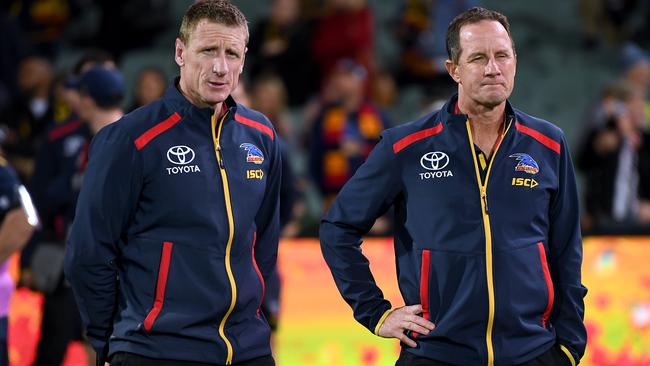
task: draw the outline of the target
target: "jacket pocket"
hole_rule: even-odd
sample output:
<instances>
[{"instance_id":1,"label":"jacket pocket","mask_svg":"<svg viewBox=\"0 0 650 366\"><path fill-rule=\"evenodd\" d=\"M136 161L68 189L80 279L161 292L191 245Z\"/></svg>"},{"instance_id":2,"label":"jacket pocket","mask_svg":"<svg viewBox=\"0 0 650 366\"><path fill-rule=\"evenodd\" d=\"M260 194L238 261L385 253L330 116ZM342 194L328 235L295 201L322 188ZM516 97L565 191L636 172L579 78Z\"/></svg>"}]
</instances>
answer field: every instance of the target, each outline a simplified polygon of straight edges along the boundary
<instances>
[{"instance_id":1,"label":"jacket pocket","mask_svg":"<svg viewBox=\"0 0 650 366\"><path fill-rule=\"evenodd\" d=\"M150 331L156 319L162 310L164 303L166 286L169 272L173 243L171 242L164 242L163 245L161 258L158 273L154 303L152 308L146 316L143 324L146 332Z\"/></svg>"},{"instance_id":2,"label":"jacket pocket","mask_svg":"<svg viewBox=\"0 0 650 366\"><path fill-rule=\"evenodd\" d=\"M258 276L261 283L262 289L262 295L260 301L260 303L257 309L257 314L259 318L260 315L261 307L263 303L265 294L265 283L262 275L255 258L256 231L254 232L252 248L252 261L256 272Z\"/></svg>"},{"instance_id":3,"label":"jacket pocket","mask_svg":"<svg viewBox=\"0 0 650 366\"><path fill-rule=\"evenodd\" d=\"M420 303L422 307L422 317L428 320L430 315L429 306L429 282L430 260L430 250L424 249L422 252L420 284ZM413 337L417 337L419 333L412 332Z\"/></svg>"},{"instance_id":4,"label":"jacket pocket","mask_svg":"<svg viewBox=\"0 0 650 366\"><path fill-rule=\"evenodd\" d=\"M538 246L541 265L543 271L544 277L546 283L548 295L548 301L542 317L542 326L546 327L551 311L553 307L554 299L554 289L552 280L547 260L545 249L543 244L544 243L540 242L536 245Z\"/></svg>"}]
</instances>

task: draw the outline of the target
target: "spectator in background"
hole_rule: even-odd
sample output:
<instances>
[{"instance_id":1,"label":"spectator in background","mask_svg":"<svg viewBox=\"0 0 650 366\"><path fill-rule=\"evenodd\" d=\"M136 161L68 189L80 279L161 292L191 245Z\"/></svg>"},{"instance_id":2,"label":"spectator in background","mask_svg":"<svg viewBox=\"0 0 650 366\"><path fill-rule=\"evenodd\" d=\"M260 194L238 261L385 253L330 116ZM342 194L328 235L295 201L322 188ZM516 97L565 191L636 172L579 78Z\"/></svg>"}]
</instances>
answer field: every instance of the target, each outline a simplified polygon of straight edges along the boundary
<instances>
[{"instance_id":1,"label":"spectator in background","mask_svg":"<svg viewBox=\"0 0 650 366\"><path fill-rule=\"evenodd\" d=\"M311 47L313 60L319 67L321 87L330 79L330 74L335 70L339 61L345 59L349 59L360 65L372 76L374 69L373 59L374 55L374 32L372 11L367 5L365 0L326 0L324 15L316 22ZM367 75L364 82L368 82L369 78Z\"/></svg>"},{"instance_id":2,"label":"spectator in background","mask_svg":"<svg viewBox=\"0 0 650 366\"><path fill-rule=\"evenodd\" d=\"M311 137L309 165L312 178L324 199L324 205L326 209L337 193L365 160L371 150L379 139L379 134L388 124L384 116L373 103L366 99L364 89L367 78L367 71L363 66L351 60L340 60L331 75L323 97L323 102L311 130Z\"/></svg>"},{"instance_id":3,"label":"spectator in background","mask_svg":"<svg viewBox=\"0 0 650 366\"><path fill-rule=\"evenodd\" d=\"M278 75L272 74L264 74L256 78L252 86L251 96L253 108L263 113L269 118L284 141L294 145L295 141L294 130L294 124L288 111L287 100L288 102L287 90L282 80Z\"/></svg>"},{"instance_id":4,"label":"spectator in background","mask_svg":"<svg viewBox=\"0 0 650 366\"><path fill-rule=\"evenodd\" d=\"M400 17L397 22L396 39L401 47L398 71L397 72L399 85L414 84L424 87L427 94L434 88L444 87L450 91L450 96L455 88L453 81L448 76L444 64L447 57L445 42L445 36L448 24L452 21L455 15L476 5L478 1L474 0L450 1L410 0L403 3ZM445 100L449 96L445 95Z\"/></svg>"},{"instance_id":5,"label":"spectator in background","mask_svg":"<svg viewBox=\"0 0 650 366\"><path fill-rule=\"evenodd\" d=\"M627 82L619 82L605 89L600 103L590 115L588 132L577 155L577 164L586 176L585 195L586 210L582 218L583 231L629 232L638 229L638 225L650 225L650 147L650 137L644 129L645 121L643 110L644 100L642 90Z\"/></svg>"},{"instance_id":6,"label":"spectator in background","mask_svg":"<svg viewBox=\"0 0 650 366\"><path fill-rule=\"evenodd\" d=\"M395 79L393 78L392 74L386 71L378 71L372 83L371 96L374 103L379 107L383 109L386 109L394 107L398 98L398 92Z\"/></svg>"},{"instance_id":7,"label":"spectator in background","mask_svg":"<svg viewBox=\"0 0 650 366\"><path fill-rule=\"evenodd\" d=\"M19 95L17 101L5 116L0 116L2 119L1 123L6 125L7 133L3 146L8 158L23 181L28 181L32 174L34 154L40 142L39 138L49 122L53 120L53 86L54 76L52 66L48 60L37 56L30 56L21 61L17 80Z\"/></svg>"},{"instance_id":8,"label":"spectator in background","mask_svg":"<svg viewBox=\"0 0 650 366\"><path fill-rule=\"evenodd\" d=\"M150 103L159 98L162 97L166 89L167 83L165 74L161 69L154 67L147 67L139 72L135 88L135 94L133 102L128 110L132 111L140 107Z\"/></svg>"},{"instance_id":9,"label":"spectator in background","mask_svg":"<svg viewBox=\"0 0 650 366\"><path fill-rule=\"evenodd\" d=\"M650 87L650 56L648 52L633 43L629 42L622 46L620 60L622 71L622 79L629 83L640 91L646 100L644 110L646 122L650 120L650 101L648 100Z\"/></svg>"},{"instance_id":10,"label":"spectator in background","mask_svg":"<svg viewBox=\"0 0 650 366\"><path fill-rule=\"evenodd\" d=\"M286 86L288 95L287 99L289 106L299 106L305 103L310 96L318 91L318 80L315 75L315 66L311 60L310 51L311 27L301 16L299 0L274 0L271 5L270 13L267 17L260 20L252 31L247 55L251 79L254 80L264 74L271 73L278 75Z\"/></svg>"},{"instance_id":11,"label":"spectator in background","mask_svg":"<svg viewBox=\"0 0 650 366\"><path fill-rule=\"evenodd\" d=\"M636 88L646 96L650 87L650 57L647 52L635 44L630 42L622 45L620 59L622 71L622 78Z\"/></svg>"},{"instance_id":12,"label":"spectator in background","mask_svg":"<svg viewBox=\"0 0 650 366\"><path fill-rule=\"evenodd\" d=\"M9 366L8 349L8 316L10 299L14 289L14 283L8 271L8 260L11 255L22 248L29 238L38 222L35 211L26 189L20 184L16 174L4 158L0 157L0 366Z\"/></svg>"},{"instance_id":13,"label":"spectator in background","mask_svg":"<svg viewBox=\"0 0 650 366\"><path fill-rule=\"evenodd\" d=\"M71 289L62 277L62 261L56 270L58 280L45 286L39 285L38 279L43 271L41 257L50 253L63 253L68 229L74 217L76 202L87 160L88 148L91 137L102 127L118 119L123 114L120 107L124 91L124 84L120 73L113 68L108 68L103 65L113 66L112 61L99 58L83 58L75 69L82 70L91 68L69 82L68 86L77 90L69 91L69 95L77 95L71 99L74 112L79 117L51 130L48 135L48 141L41 153L34 180L32 184L35 190L37 207L42 210L46 226L34 245L33 252L26 255L28 269L23 271L23 282L44 293L43 316L41 328L41 336L34 365L58 365L62 363L70 341L83 341L81 321ZM88 358L94 360L94 352L87 346Z\"/></svg>"},{"instance_id":14,"label":"spectator in background","mask_svg":"<svg viewBox=\"0 0 650 366\"><path fill-rule=\"evenodd\" d=\"M16 19L30 42L34 46L36 53L53 61L58 57L63 32L70 20L80 12L79 1L73 0L9 0L8 10L10 15Z\"/></svg>"},{"instance_id":15,"label":"spectator in background","mask_svg":"<svg viewBox=\"0 0 650 366\"><path fill-rule=\"evenodd\" d=\"M40 242L58 243L63 248L66 234L65 219L75 207L70 207L71 201L71 189L70 182L75 169L75 165L82 148L90 139L89 128L78 118L79 101L81 97L78 90L72 86L80 76L95 65L101 65L108 68L115 68L115 63L109 54L101 50L88 50L77 62L64 85L56 87L66 106L59 108L67 110L67 114L49 123L42 144L37 151L32 179L29 183L30 190L33 194L35 204L38 209L42 223L38 231L23 252L21 259L21 283L30 287L34 287L30 269L32 256Z\"/></svg>"}]
</instances>

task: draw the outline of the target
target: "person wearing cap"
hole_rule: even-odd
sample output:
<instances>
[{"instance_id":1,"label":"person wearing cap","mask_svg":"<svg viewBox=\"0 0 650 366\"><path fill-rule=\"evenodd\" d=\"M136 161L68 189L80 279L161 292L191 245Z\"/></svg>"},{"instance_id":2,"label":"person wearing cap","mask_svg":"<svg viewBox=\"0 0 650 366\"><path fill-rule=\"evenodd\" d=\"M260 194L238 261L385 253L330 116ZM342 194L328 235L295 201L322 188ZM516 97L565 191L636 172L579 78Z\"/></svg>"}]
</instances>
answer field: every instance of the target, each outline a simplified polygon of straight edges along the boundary
<instances>
[{"instance_id":1,"label":"person wearing cap","mask_svg":"<svg viewBox=\"0 0 650 366\"><path fill-rule=\"evenodd\" d=\"M458 94L451 97L441 109L386 131L366 161L343 188L321 223L320 236L322 252L343 297L353 309L355 318L377 336L401 340L401 352L396 366L575 366L584 354L587 334L583 320L586 289L581 282L582 243L580 233L578 196L573 168L565 137L560 128L513 108L508 99L514 87L517 59L507 17L496 11L475 7L457 15L447 28L447 72L457 84ZM406 306L395 306L388 301L374 281L368 262L361 249L362 240L377 218L392 207L394 211L394 244L399 288Z\"/></svg>"},{"instance_id":2,"label":"person wearing cap","mask_svg":"<svg viewBox=\"0 0 650 366\"><path fill-rule=\"evenodd\" d=\"M40 330L41 336L38 343L34 365L58 365L63 362L68 346L73 341L83 341L83 327L71 288L64 279L62 261L51 260L53 253L58 253L61 258L64 250L68 230L74 213L76 197L79 187L73 186L73 177L80 175L79 162L92 136L89 125L79 118L79 101L81 97L77 87L81 76L96 65L111 69L116 67L110 55L101 50L90 50L84 54L74 66L71 74L58 91L68 108L69 114L61 121L55 120L51 122L42 139L42 144L37 152L33 175L29 184L41 221L41 225L22 252L20 259L21 268L19 284L44 294L43 314ZM94 358L94 353L85 341L86 352ZM49 277L51 281L42 281Z\"/></svg>"},{"instance_id":3,"label":"person wearing cap","mask_svg":"<svg viewBox=\"0 0 650 366\"><path fill-rule=\"evenodd\" d=\"M626 42L621 48L620 59L621 75L624 80L639 89L639 90L646 98L649 88L650 90L650 56L647 51L644 50L637 45L631 42Z\"/></svg>"},{"instance_id":4,"label":"person wearing cap","mask_svg":"<svg viewBox=\"0 0 650 366\"><path fill-rule=\"evenodd\" d=\"M260 309L266 289L266 280L275 267L279 233L279 196L281 177L280 149L276 132L266 116L236 102L231 96L243 71L248 33L246 18L236 6L225 0L201 0L191 5L183 17L175 47L175 57L180 73L163 97L124 116L116 122L102 128L93 139L64 263L66 277L72 286L89 341L97 352L98 365L108 361L112 366L135 365L213 365L270 366L275 364L270 347L270 327ZM106 80L96 84L91 80L79 89L98 107L114 95Z\"/></svg>"},{"instance_id":5,"label":"person wearing cap","mask_svg":"<svg viewBox=\"0 0 650 366\"><path fill-rule=\"evenodd\" d=\"M119 71L101 66L94 66L83 74L72 86L78 90L80 95L78 107L79 118L89 126L92 134L97 134L101 128L121 118L124 114L121 105L125 92L125 86L123 78Z\"/></svg>"}]
</instances>

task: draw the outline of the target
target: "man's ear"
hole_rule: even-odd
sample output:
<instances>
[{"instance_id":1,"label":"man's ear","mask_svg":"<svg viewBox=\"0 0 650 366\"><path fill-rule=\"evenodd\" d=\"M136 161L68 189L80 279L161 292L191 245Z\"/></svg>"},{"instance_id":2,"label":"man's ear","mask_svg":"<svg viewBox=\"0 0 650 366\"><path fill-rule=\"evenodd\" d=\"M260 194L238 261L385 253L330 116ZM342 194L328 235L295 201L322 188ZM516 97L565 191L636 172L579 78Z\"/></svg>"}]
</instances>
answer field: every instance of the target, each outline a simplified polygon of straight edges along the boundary
<instances>
[{"instance_id":1,"label":"man's ear","mask_svg":"<svg viewBox=\"0 0 650 366\"><path fill-rule=\"evenodd\" d=\"M246 56L246 54L248 50L247 46L244 51L242 63L240 68L239 73L240 74L242 73L244 68Z\"/></svg>"},{"instance_id":2,"label":"man's ear","mask_svg":"<svg viewBox=\"0 0 650 366\"><path fill-rule=\"evenodd\" d=\"M452 60L448 59L445 62L445 67L448 73L451 77L456 83L460 83L460 76L458 70L458 65L453 62Z\"/></svg>"},{"instance_id":3,"label":"man's ear","mask_svg":"<svg viewBox=\"0 0 650 366\"><path fill-rule=\"evenodd\" d=\"M451 77L456 83L460 83L460 76L458 72L458 65L454 63L454 62L448 59L445 62L445 67L448 73Z\"/></svg>"},{"instance_id":4,"label":"man's ear","mask_svg":"<svg viewBox=\"0 0 650 366\"><path fill-rule=\"evenodd\" d=\"M184 58L185 45L184 44L180 39L181 38L176 38L175 45L175 61L179 67L183 67L185 63Z\"/></svg>"}]
</instances>

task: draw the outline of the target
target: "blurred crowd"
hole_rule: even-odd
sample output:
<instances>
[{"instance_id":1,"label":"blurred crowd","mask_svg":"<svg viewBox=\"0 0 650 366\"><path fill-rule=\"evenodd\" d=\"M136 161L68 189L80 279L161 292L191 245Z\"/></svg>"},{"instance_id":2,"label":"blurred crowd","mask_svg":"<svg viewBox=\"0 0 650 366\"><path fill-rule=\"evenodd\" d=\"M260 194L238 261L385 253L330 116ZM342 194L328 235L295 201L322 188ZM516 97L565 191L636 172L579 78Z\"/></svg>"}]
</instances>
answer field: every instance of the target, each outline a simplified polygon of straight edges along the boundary
<instances>
[{"instance_id":1,"label":"blurred crowd","mask_svg":"<svg viewBox=\"0 0 650 366\"><path fill-rule=\"evenodd\" d=\"M158 35L175 32L181 17L171 12L173 0L8 0L0 4L0 149L32 193L42 224L23 253L21 283L45 293L43 329L36 365L60 365L68 341L81 338L81 329L70 289L65 285L56 259L74 214L75 201L82 182L90 142L96 131L127 113L160 97L176 76L154 65L140 69L131 92L120 68L122 58L132 50L148 50ZM454 16L480 1L395 0L390 33L398 47L394 63L376 58L376 26L373 9L365 0L271 0L268 12L252 23L243 79L234 99L267 115L284 141L286 162L281 211L284 237L316 236L321 213L368 155L383 129L407 121L394 114L401 88L416 85L423 91L420 114L436 109L456 91L444 68L446 27ZM620 70L585 114L582 137L574 145L574 160L583 177L583 230L588 233L619 233L650 232L650 137L649 133L650 43L650 6L647 1L584 0L580 2L585 49L604 44L616 50ZM57 67L68 46L83 51L70 69ZM372 235L390 234L390 220L384 217L373 227ZM173 43L163 45L172 61ZM91 22L79 22L79 18L91 18Z\"/></svg>"}]
</instances>

